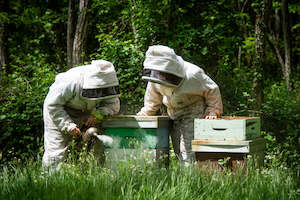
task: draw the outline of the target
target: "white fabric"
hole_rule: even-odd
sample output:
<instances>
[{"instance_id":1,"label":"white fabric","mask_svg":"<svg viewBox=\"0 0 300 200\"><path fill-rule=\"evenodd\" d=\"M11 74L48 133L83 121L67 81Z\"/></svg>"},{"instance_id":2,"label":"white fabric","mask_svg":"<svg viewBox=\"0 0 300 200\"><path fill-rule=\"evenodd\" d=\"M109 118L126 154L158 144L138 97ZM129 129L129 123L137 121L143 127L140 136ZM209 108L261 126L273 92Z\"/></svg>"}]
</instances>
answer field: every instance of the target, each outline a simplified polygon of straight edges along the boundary
<instances>
[{"instance_id":1,"label":"white fabric","mask_svg":"<svg viewBox=\"0 0 300 200\"><path fill-rule=\"evenodd\" d=\"M147 51L145 60L143 64L144 65L144 69L151 69L155 70L169 73L177 76L183 78L185 77L185 73L183 67L184 63L183 59L179 56L176 55L173 49L160 45L156 45L154 46L150 46Z\"/></svg>"},{"instance_id":2,"label":"white fabric","mask_svg":"<svg viewBox=\"0 0 300 200\"><path fill-rule=\"evenodd\" d=\"M84 89L89 89L102 88L107 87L116 86L119 84L113 64L107 61L103 60L94 60L96 61L92 61L91 65L87 68L84 74L83 90Z\"/></svg>"},{"instance_id":3,"label":"white fabric","mask_svg":"<svg viewBox=\"0 0 300 200\"><path fill-rule=\"evenodd\" d=\"M207 76L201 68L195 65L185 61L182 67L182 71L184 71L184 81L178 88L174 88L172 92L168 94L164 88L160 84L148 82L146 91L144 99L144 106L138 114L145 115L155 115L157 111L158 111L162 104L166 105L168 113L171 118L175 119L188 113L192 110L194 106L200 104L205 105L205 115L216 115L220 116L223 111L221 96L218 85L209 77Z\"/></svg>"},{"instance_id":4,"label":"white fabric","mask_svg":"<svg viewBox=\"0 0 300 200\"><path fill-rule=\"evenodd\" d=\"M69 143L71 139L70 135L67 133L76 126L80 128L83 125L90 115L92 111L96 111L96 105L101 102L101 107L97 109L97 111L103 115L113 115L118 113L120 108L120 100L116 97L110 99L100 100L89 100L85 99L80 95L83 87L85 74L88 70L90 74L90 69L94 69L94 65L87 65L85 66L76 67L57 75L55 81L51 86L44 102L43 110L44 126L44 148L45 150L43 158L43 165L48 166L54 163L60 162L64 157ZM93 76L96 77L101 78L101 76ZM95 71L97 74L99 71ZM102 81L98 81L99 84Z\"/></svg>"},{"instance_id":5,"label":"white fabric","mask_svg":"<svg viewBox=\"0 0 300 200\"><path fill-rule=\"evenodd\" d=\"M175 66L176 71L178 66L182 67L181 71L184 72L184 80L178 88L169 88L156 83L148 82L144 100L144 106L138 114L139 115L144 115L148 116L155 115L160 108L162 104L166 105L168 114L174 121L173 133L171 134L173 146L174 146L175 152L179 159L184 162L192 160L193 154L191 151L191 141L194 137L193 132L193 124L194 118L201 118L205 115L215 115L219 116L223 113L223 108L221 96L218 85L209 77L204 72L200 67L185 61L182 62L185 64ZM172 66L165 67L165 62L161 67L165 69L172 69ZM155 56L151 55L151 59L155 61ZM165 52L168 47L164 47L164 52ZM159 61L161 54L157 53L159 56ZM160 68L158 64L155 68ZM161 49L160 45L157 49ZM146 61L148 55L146 53ZM168 52L172 52L170 49Z\"/></svg>"}]
</instances>

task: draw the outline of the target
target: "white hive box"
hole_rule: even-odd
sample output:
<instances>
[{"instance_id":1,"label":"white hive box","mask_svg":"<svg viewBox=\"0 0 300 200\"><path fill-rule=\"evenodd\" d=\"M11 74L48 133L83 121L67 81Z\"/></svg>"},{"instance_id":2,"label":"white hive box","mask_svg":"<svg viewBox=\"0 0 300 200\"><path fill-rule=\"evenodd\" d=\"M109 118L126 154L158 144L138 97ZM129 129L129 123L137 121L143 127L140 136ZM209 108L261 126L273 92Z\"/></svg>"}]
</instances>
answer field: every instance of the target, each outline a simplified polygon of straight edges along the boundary
<instances>
[{"instance_id":1,"label":"white hive box","mask_svg":"<svg viewBox=\"0 0 300 200\"><path fill-rule=\"evenodd\" d=\"M260 131L261 123L259 117L235 117L225 116L217 120L201 119L194 119L194 139L197 140L249 140L254 139L260 136Z\"/></svg>"},{"instance_id":2,"label":"white hive box","mask_svg":"<svg viewBox=\"0 0 300 200\"><path fill-rule=\"evenodd\" d=\"M216 160L227 157L231 157L232 160L244 160L245 155L252 155L256 160L257 164L262 166L264 161L264 153L266 142L264 138L257 138L253 140L242 141L244 140L234 140L230 141L228 140L224 141L216 140L192 140L192 151L196 153L196 160L200 163L206 160Z\"/></svg>"},{"instance_id":3,"label":"white hive box","mask_svg":"<svg viewBox=\"0 0 300 200\"><path fill-rule=\"evenodd\" d=\"M215 140L193 140L192 143L192 151L197 152L209 152L226 153L224 152L231 153L240 153L251 154L255 152L263 152L265 148L265 143L266 143L264 138L257 138L253 140L242 141L244 140L236 140L228 141L230 140L225 141Z\"/></svg>"}]
</instances>

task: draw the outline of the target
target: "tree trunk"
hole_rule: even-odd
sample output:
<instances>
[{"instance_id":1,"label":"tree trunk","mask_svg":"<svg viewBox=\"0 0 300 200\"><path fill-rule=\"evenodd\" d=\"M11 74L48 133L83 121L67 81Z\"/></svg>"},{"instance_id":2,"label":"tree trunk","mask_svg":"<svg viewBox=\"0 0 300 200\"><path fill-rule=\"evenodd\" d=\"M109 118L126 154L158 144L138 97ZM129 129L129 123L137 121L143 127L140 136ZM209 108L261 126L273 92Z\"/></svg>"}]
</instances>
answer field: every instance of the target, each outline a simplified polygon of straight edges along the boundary
<instances>
[{"instance_id":1,"label":"tree trunk","mask_svg":"<svg viewBox=\"0 0 300 200\"><path fill-rule=\"evenodd\" d=\"M285 61L283 74L285 78L287 88L290 90L290 82L291 64L291 47L289 37L289 32L288 15L289 17L288 8L288 4L287 0L283 0L282 3L282 10L281 8L282 14L282 26L284 43L285 57Z\"/></svg>"},{"instance_id":2,"label":"tree trunk","mask_svg":"<svg viewBox=\"0 0 300 200\"><path fill-rule=\"evenodd\" d=\"M5 23L4 21L0 21L0 84L1 86L3 75L5 70L6 60L6 56L5 39ZM5 8L5 4L4 1L1 1L0 6L0 12L1 12L5 11L4 6Z\"/></svg>"},{"instance_id":3,"label":"tree trunk","mask_svg":"<svg viewBox=\"0 0 300 200\"><path fill-rule=\"evenodd\" d=\"M264 20L263 22L264 16L264 11L263 7L259 7L261 8L257 8L256 12L255 29L255 52L254 61L253 65L254 69L253 86L252 97L254 97L256 101L254 105L253 106L254 109L260 109L263 101L263 76L264 56L264 48L265 42L264 31Z\"/></svg>"},{"instance_id":4,"label":"tree trunk","mask_svg":"<svg viewBox=\"0 0 300 200\"><path fill-rule=\"evenodd\" d=\"M267 7L268 11L269 11L265 20L265 21L268 26L268 41L270 44L279 62L283 76L285 80L287 89L290 90L291 88L290 84L291 64L291 44L289 38L289 28L288 19L289 15L288 10L288 5L287 0L283 0L282 3L282 7L281 9L282 21L280 17L280 12L277 11L279 10L275 10L274 20L271 20L271 15L272 15L271 11L272 7L272 0L268 0L269 2ZM284 56L282 56L282 52L280 46L281 46L280 39L280 33L282 30L283 34ZM272 26L271 21L275 22L274 23L274 26Z\"/></svg>"},{"instance_id":5,"label":"tree trunk","mask_svg":"<svg viewBox=\"0 0 300 200\"><path fill-rule=\"evenodd\" d=\"M246 0L242 3L244 4L242 6L238 0L237 2L237 6L240 13L244 13L244 12L249 1L250 0ZM247 33L246 24L245 20L243 17L242 22L243 26L239 28L241 34L242 33L243 33L243 37L246 38L248 37L246 33ZM238 48L238 54L237 58L238 62L238 68L242 67L241 66L241 62L242 48L240 45Z\"/></svg>"},{"instance_id":6,"label":"tree trunk","mask_svg":"<svg viewBox=\"0 0 300 200\"><path fill-rule=\"evenodd\" d=\"M77 23L75 33L73 45L73 51L72 58L73 66L83 63L84 59L84 43L87 35L88 15L87 11L88 5L88 0L80 0L79 5L79 11Z\"/></svg>"},{"instance_id":7,"label":"tree trunk","mask_svg":"<svg viewBox=\"0 0 300 200\"><path fill-rule=\"evenodd\" d=\"M0 85L1 85L3 73L5 68L6 61L5 54L4 37L5 30L4 26L5 27L3 22L0 22Z\"/></svg>"},{"instance_id":8,"label":"tree trunk","mask_svg":"<svg viewBox=\"0 0 300 200\"><path fill-rule=\"evenodd\" d=\"M69 68L72 68L73 66L72 54L73 52L73 30L74 10L73 12L74 6L74 0L69 0L68 11L68 17L67 34L67 64Z\"/></svg>"}]
</instances>

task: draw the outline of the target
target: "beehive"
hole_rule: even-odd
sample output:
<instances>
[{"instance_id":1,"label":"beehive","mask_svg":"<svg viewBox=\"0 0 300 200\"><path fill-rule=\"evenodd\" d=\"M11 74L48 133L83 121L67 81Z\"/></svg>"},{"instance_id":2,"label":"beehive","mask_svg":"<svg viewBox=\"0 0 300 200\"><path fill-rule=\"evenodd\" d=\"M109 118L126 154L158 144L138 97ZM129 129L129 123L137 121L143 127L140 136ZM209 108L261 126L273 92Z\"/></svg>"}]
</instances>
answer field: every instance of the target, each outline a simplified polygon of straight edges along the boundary
<instances>
[{"instance_id":1,"label":"beehive","mask_svg":"<svg viewBox=\"0 0 300 200\"><path fill-rule=\"evenodd\" d=\"M263 138L257 138L253 140L234 140L230 141L210 140L193 140L192 143L192 151L197 152L218 152L237 153L241 153L254 154L252 153L263 151L265 147L265 139Z\"/></svg>"},{"instance_id":2,"label":"beehive","mask_svg":"<svg viewBox=\"0 0 300 200\"><path fill-rule=\"evenodd\" d=\"M202 119L195 119L194 124L194 139L197 140L249 140L254 139L260 136L260 117L232 117L226 116L219 119L214 120Z\"/></svg>"},{"instance_id":3,"label":"beehive","mask_svg":"<svg viewBox=\"0 0 300 200\"><path fill-rule=\"evenodd\" d=\"M210 162L218 162L218 160L223 158L230 157L232 161L238 160L240 161L244 161L244 158L248 155L254 156L258 165L263 165L264 157L264 151L266 142L264 138L255 138L257 139L250 140L244 141L246 140L219 141L221 140L192 140L192 150L196 155L196 161L202 165L206 164L206 165Z\"/></svg>"},{"instance_id":4,"label":"beehive","mask_svg":"<svg viewBox=\"0 0 300 200\"><path fill-rule=\"evenodd\" d=\"M114 148L114 152L120 152L114 155L114 160L119 159L125 159L136 156L138 151L144 149L147 154L153 156L156 160L163 156L164 162L168 162L168 158L169 148L169 134L171 123L171 121L168 116L146 116L124 115L119 115L103 120L102 126L105 130L105 134L112 137L116 141L118 141L118 146Z\"/></svg>"},{"instance_id":5,"label":"beehive","mask_svg":"<svg viewBox=\"0 0 300 200\"><path fill-rule=\"evenodd\" d=\"M169 137L170 121L169 117L165 116L143 116L125 115L122 115L108 118L103 121L102 125L105 130L105 134L114 137L118 137L120 140L120 144L119 148L136 148L138 144L143 146L141 147L153 149L160 148L169 148Z\"/></svg>"}]
</instances>

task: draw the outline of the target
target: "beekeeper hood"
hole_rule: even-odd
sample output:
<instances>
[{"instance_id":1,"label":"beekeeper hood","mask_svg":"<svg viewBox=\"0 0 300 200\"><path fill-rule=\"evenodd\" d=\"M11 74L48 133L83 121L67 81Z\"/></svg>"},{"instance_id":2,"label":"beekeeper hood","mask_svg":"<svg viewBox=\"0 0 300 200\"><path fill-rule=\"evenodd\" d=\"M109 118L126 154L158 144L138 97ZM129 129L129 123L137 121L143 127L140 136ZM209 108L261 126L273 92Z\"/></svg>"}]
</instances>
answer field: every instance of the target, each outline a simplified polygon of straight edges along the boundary
<instances>
[{"instance_id":1,"label":"beekeeper hood","mask_svg":"<svg viewBox=\"0 0 300 200\"><path fill-rule=\"evenodd\" d=\"M142 79L153 82L172 87L178 87L182 82L185 76L184 68L183 67L184 63L183 59L175 54L174 50L168 47L160 45L156 45L154 46L150 46L146 53L146 57L144 63L144 69Z\"/></svg>"},{"instance_id":2,"label":"beekeeper hood","mask_svg":"<svg viewBox=\"0 0 300 200\"><path fill-rule=\"evenodd\" d=\"M118 87L119 83L117 78L115 69L112 63L109 62L104 60L94 60L96 61L92 61L91 65L87 67L87 69L84 73L83 79L83 83L81 95L82 97L90 100L105 99L120 96Z\"/></svg>"}]
</instances>

